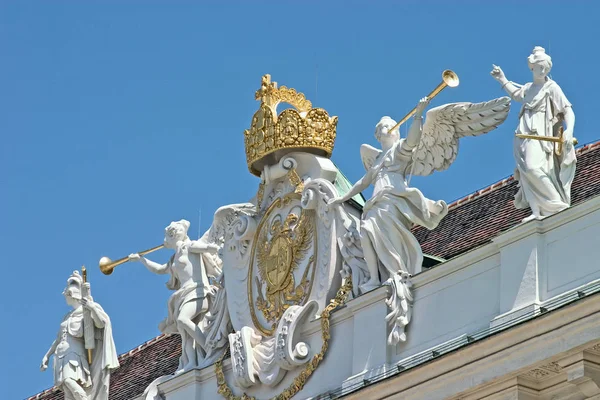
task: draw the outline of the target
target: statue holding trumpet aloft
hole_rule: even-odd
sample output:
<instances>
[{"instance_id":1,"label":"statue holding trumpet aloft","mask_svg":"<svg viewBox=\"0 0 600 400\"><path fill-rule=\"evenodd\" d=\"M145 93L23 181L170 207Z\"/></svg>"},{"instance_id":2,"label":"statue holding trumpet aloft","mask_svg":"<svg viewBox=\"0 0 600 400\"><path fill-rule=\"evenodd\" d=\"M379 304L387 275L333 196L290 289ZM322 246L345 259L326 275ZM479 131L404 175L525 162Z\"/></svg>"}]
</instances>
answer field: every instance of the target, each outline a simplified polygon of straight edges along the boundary
<instances>
[{"instance_id":1,"label":"statue holding trumpet aloft","mask_svg":"<svg viewBox=\"0 0 600 400\"><path fill-rule=\"evenodd\" d=\"M533 81L520 86L508 80L500 67L494 65L491 74L502 86L512 99L523 103L520 113L513 148L514 157L516 162L515 178L519 183L519 188L514 201L515 206L520 209L530 207L532 213L524 222L549 216L570 207L571 198L571 184L575 175L576 157L574 146L576 142L573 136L575 117L570 103L557 83L548 77L552 64L551 58L542 47L536 46L527 61L533 76Z\"/></svg>"},{"instance_id":2,"label":"statue holding trumpet aloft","mask_svg":"<svg viewBox=\"0 0 600 400\"><path fill-rule=\"evenodd\" d=\"M374 188L373 196L364 205L360 226L360 243L370 278L360 286L363 292L376 288L384 281L393 288L388 303L391 310L386 319L390 325L389 344L394 345L407 339L403 329L410 322L412 296L410 292L409 276L421 271L423 255L420 245L410 230L414 223L433 230L448 212L447 204L443 201L433 201L425 197L420 190L409 186L410 175L424 176L447 169L456 158L460 139L466 136L476 136L489 132L498 126L506 119L510 106L510 98L504 97L481 103L456 103L439 106L428 111L423 123L423 114L432 97L447 86L452 87L458 85L458 77L451 71L444 71L443 78L444 82L427 97L421 99L416 107L399 124L389 117L382 117L375 129L375 137L381 145L381 151L367 144L362 144L360 152L366 174L343 196L330 201L329 206L340 205L373 184ZM406 138L400 138L398 126L409 118L413 113L414 117Z\"/></svg>"},{"instance_id":3,"label":"statue holding trumpet aloft","mask_svg":"<svg viewBox=\"0 0 600 400\"><path fill-rule=\"evenodd\" d=\"M128 261L140 261L150 271L157 274L169 274L170 278L166 285L168 289L175 291L168 300L168 317L160 323L159 328L163 333L176 333L180 335L182 340L182 354L176 374L198 367L206 366L215 345L207 336L207 316L210 308L214 306L218 287L210 282L209 277L218 280L221 274L218 256L219 246L204 239L190 240L187 234L190 224L187 220L173 222L165 229L164 248L175 250L175 253L166 264L160 264L150 260L137 253L129 254Z\"/></svg>"}]
</instances>

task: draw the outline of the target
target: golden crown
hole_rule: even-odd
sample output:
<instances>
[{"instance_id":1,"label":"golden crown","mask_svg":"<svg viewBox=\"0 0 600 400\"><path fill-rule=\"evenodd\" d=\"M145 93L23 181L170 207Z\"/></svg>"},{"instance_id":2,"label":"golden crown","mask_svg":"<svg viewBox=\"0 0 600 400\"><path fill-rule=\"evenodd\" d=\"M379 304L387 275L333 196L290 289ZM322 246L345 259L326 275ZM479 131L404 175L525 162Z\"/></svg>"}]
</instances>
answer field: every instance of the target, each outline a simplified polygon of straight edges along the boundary
<instances>
[{"instance_id":1,"label":"golden crown","mask_svg":"<svg viewBox=\"0 0 600 400\"><path fill-rule=\"evenodd\" d=\"M259 177L263 167L278 162L285 154L297 150L305 151L330 158L333 149L336 135L337 117L330 117L326 110L319 108L312 108L311 102L305 98L304 94L298 92L294 89L283 86L278 88L276 82L272 82L269 74L262 76L261 88L255 94L255 99L261 101L259 109L253 116L250 129L244 131L246 155L249 171ZM296 109L286 109L278 115L276 108L282 102L292 105Z\"/></svg>"}]
</instances>

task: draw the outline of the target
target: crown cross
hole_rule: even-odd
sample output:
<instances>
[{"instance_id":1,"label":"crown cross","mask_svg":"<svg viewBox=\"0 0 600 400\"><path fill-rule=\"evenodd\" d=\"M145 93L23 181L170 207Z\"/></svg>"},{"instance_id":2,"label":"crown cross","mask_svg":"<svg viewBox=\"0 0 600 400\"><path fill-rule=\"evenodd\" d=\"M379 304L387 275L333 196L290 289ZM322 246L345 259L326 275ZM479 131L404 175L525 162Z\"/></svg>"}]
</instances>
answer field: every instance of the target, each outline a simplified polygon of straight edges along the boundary
<instances>
[{"instance_id":1,"label":"crown cross","mask_svg":"<svg viewBox=\"0 0 600 400\"><path fill-rule=\"evenodd\" d=\"M271 77L268 73L262 77L260 89L256 91L255 96L255 100L260 100L264 103L269 103L269 98L272 93L277 90L277 82L271 82Z\"/></svg>"}]
</instances>

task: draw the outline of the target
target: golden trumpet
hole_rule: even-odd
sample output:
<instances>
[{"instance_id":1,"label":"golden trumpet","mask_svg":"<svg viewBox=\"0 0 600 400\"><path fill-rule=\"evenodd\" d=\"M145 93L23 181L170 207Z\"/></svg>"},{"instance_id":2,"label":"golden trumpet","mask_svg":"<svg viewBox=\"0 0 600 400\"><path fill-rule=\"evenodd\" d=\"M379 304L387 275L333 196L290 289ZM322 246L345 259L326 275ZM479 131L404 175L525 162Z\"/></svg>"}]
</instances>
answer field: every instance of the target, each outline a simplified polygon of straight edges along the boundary
<instances>
[{"instance_id":1,"label":"golden trumpet","mask_svg":"<svg viewBox=\"0 0 600 400\"><path fill-rule=\"evenodd\" d=\"M441 91L447 87L455 87L459 85L459 80L458 75L454 72L450 70L444 70L442 74L442 82L430 93L426 96L431 100L441 92ZM390 132L397 128L409 119L416 111L416 107L415 107L391 129L388 131Z\"/></svg>"},{"instance_id":2,"label":"golden trumpet","mask_svg":"<svg viewBox=\"0 0 600 400\"><path fill-rule=\"evenodd\" d=\"M124 257L115 261L113 261L108 257L105 256L100 259L99 263L99 267L102 273L106 275L112 274L114 268L129 261L129 257ZM164 244L160 245L137 253L141 256L145 255L164 248Z\"/></svg>"}]
</instances>

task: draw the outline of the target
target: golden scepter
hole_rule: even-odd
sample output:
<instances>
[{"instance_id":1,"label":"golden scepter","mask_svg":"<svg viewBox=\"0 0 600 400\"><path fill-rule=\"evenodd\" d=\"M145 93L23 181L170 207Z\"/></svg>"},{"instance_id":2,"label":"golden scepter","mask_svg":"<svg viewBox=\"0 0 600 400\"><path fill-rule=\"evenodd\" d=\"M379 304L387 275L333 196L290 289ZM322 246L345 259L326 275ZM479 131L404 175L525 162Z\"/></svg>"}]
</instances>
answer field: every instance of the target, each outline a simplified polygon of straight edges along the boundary
<instances>
[{"instance_id":1,"label":"golden scepter","mask_svg":"<svg viewBox=\"0 0 600 400\"><path fill-rule=\"evenodd\" d=\"M530 139L543 141L547 141L555 143L555 147L554 149L556 156L560 156L562 154L564 139L564 129L562 125L558 128L559 137L551 136L552 137L534 135L528 134L516 134L516 136L522 139ZM577 138L572 138L571 140L574 146L578 144ZM560 123L562 124L562 120Z\"/></svg>"},{"instance_id":2,"label":"golden scepter","mask_svg":"<svg viewBox=\"0 0 600 400\"><path fill-rule=\"evenodd\" d=\"M92 361L92 352L95 347L95 339L94 324L93 319L91 315L91 311L85 309L83 310L84 326L84 335L85 347L87 350L88 357L88 361L91 367ZM87 288L85 284L87 283L87 271L85 267L86 266L82 266L82 276L84 284L82 290L82 297L91 297L91 293Z\"/></svg>"}]
</instances>

